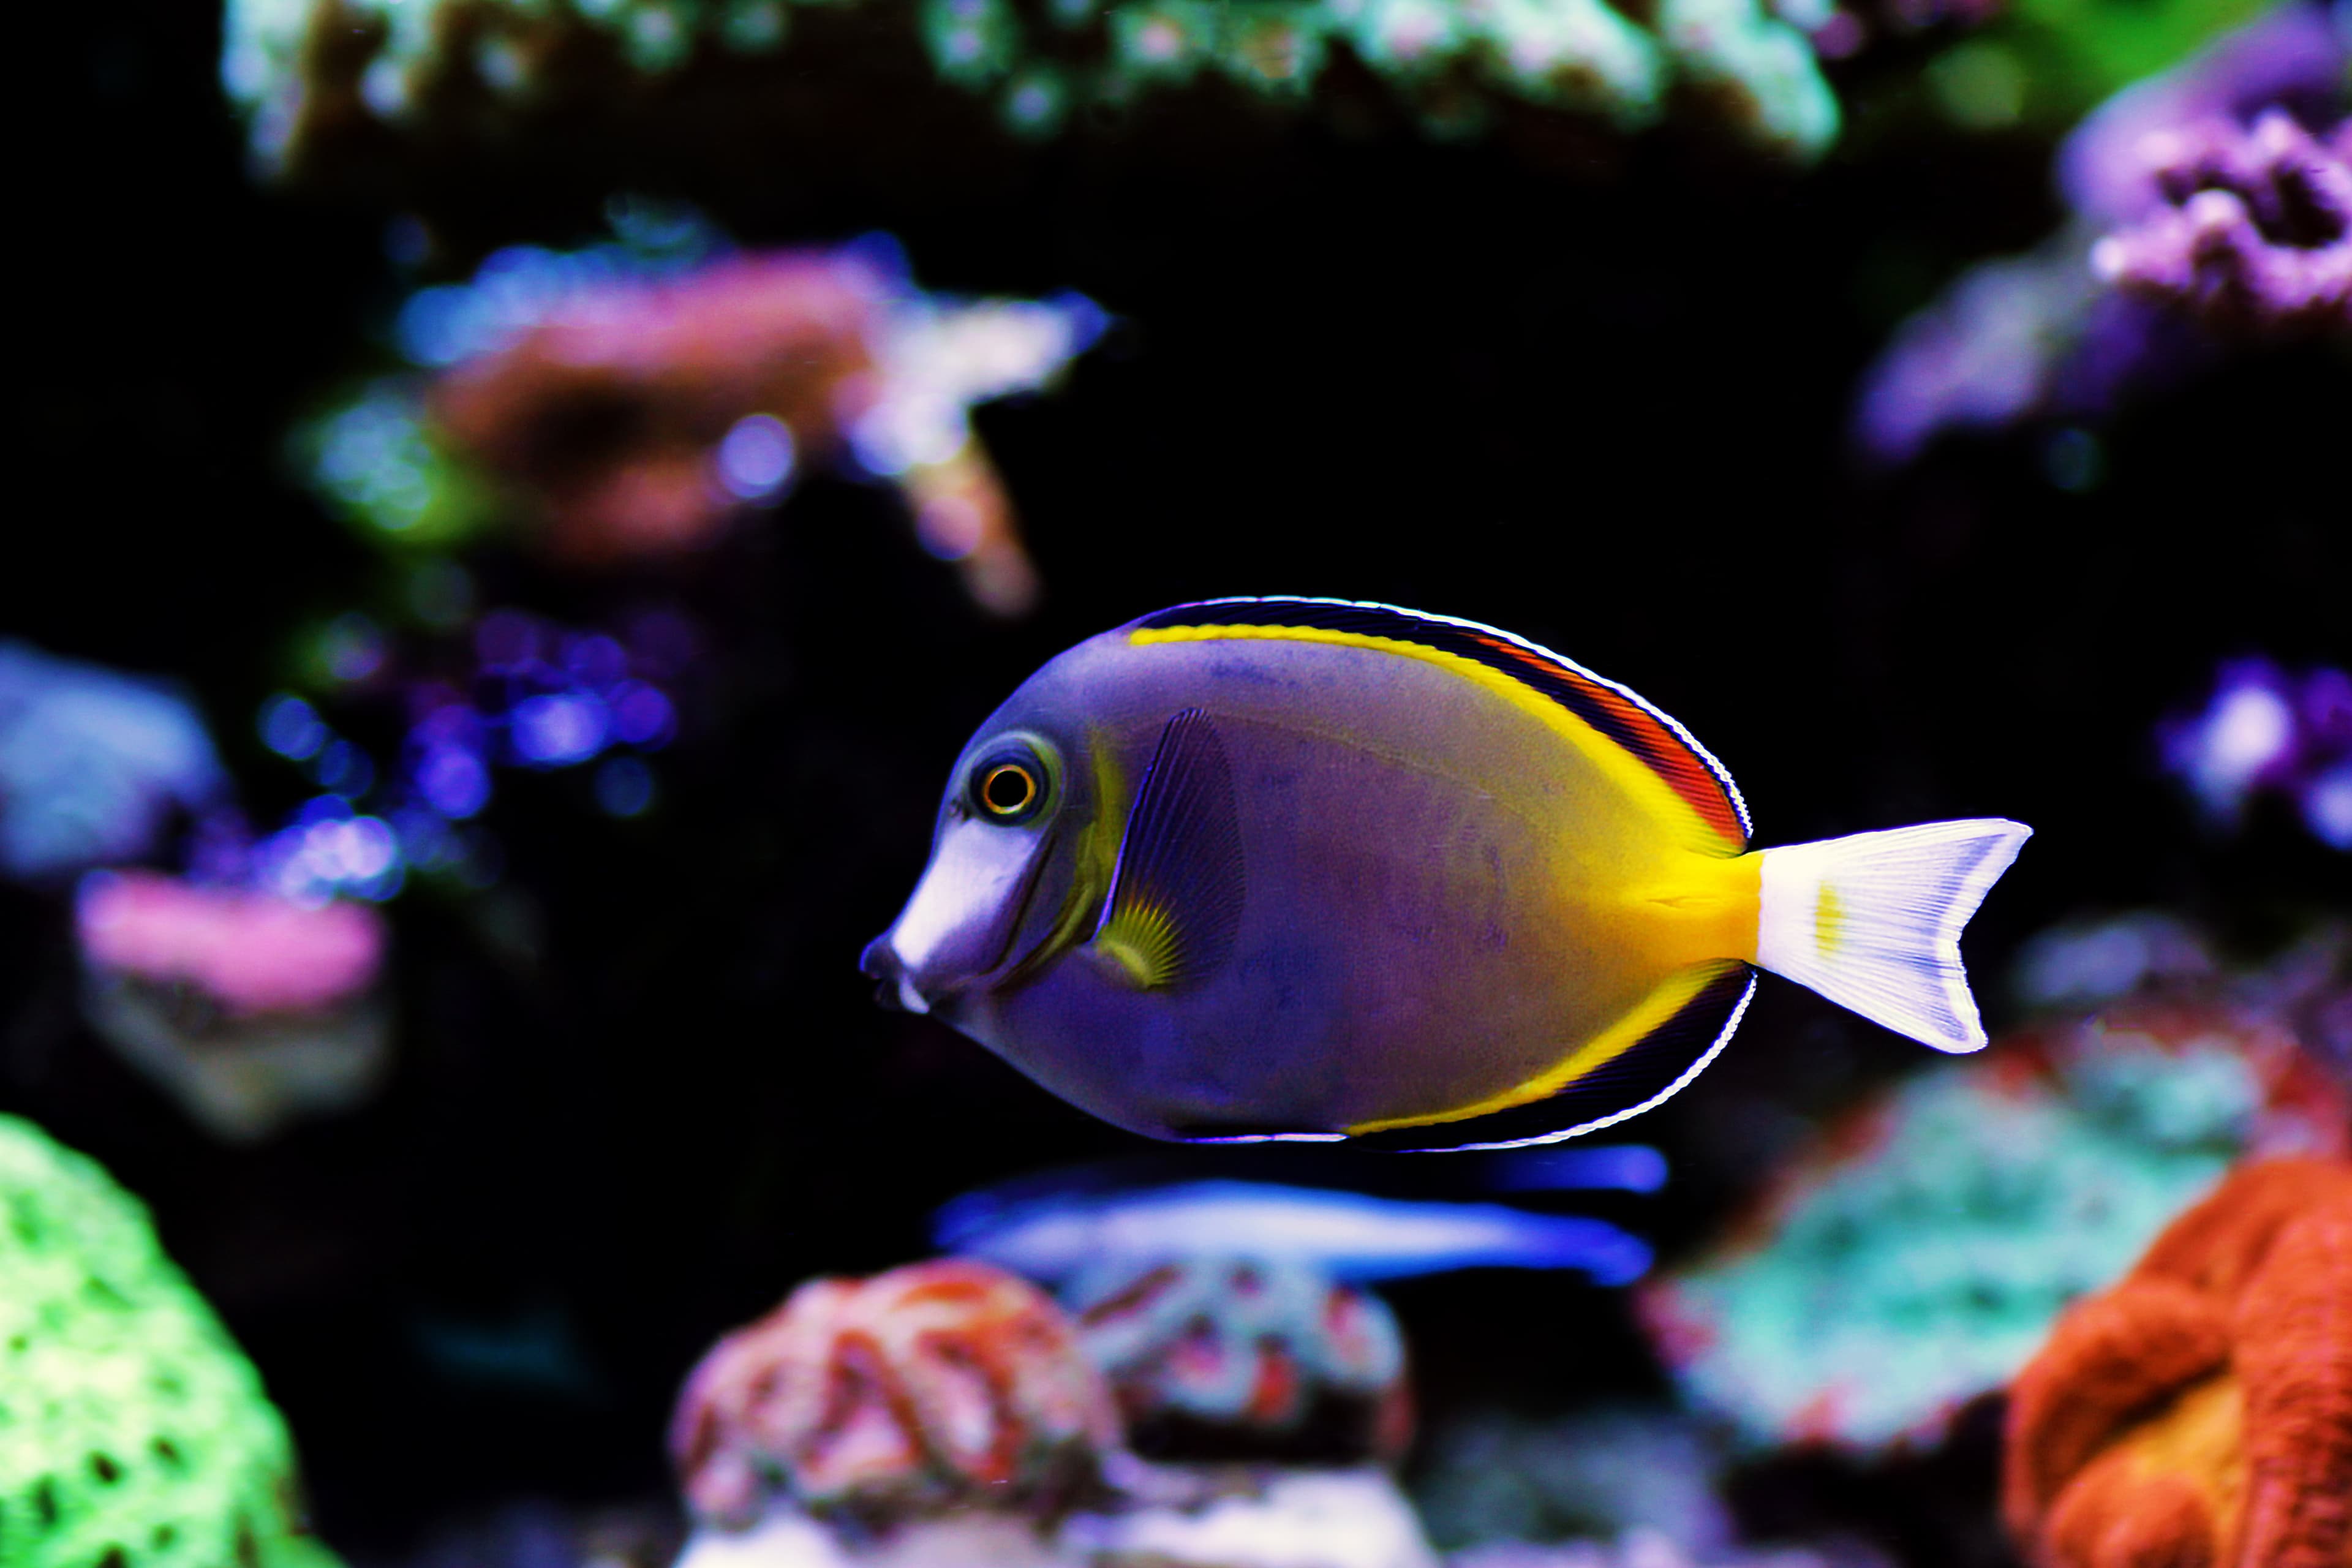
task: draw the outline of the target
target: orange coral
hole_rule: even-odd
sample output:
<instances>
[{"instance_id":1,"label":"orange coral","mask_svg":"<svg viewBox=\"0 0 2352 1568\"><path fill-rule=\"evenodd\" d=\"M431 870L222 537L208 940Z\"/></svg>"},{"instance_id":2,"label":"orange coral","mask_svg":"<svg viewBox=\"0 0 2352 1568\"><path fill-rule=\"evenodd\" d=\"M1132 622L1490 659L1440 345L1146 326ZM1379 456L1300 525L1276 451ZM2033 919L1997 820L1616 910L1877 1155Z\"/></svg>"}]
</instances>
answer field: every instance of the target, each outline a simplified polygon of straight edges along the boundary
<instances>
[{"instance_id":1,"label":"orange coral","mask_svg":"<svg viewBox=\"0 0 2352 1568\"><path fill-rule=\"evenodd\" d=\"M669 1439L688 1501L704 1519L736 1528L754 1522L777 1497L808 1508L846 1510L877 1519L941 1514L965 1507L1052 1509L1090 1483L1118 1430L1107 1386L1080 1350L1069 1320L1036 1288L982 1263L939 1261L902 1268L865 1280L819 1279L803 1286L771 1315L721 1340L699 1363L683 1390Z\"/></svg>"},{"instance_id":2,"label":"orange coral","mask_svg":"<svg viewBox=\"0 0 2352 1568\"><path fill-rule=\"evenodd\" d=\"M2288 1158L2244 1165L2167 1228L2122 1282L2072 1307L2011 1388L2002 1500L2009 1527L2036 1563L2053 1568L2352 1568L2352 1163Z\"/></svg>"}]
</instances>

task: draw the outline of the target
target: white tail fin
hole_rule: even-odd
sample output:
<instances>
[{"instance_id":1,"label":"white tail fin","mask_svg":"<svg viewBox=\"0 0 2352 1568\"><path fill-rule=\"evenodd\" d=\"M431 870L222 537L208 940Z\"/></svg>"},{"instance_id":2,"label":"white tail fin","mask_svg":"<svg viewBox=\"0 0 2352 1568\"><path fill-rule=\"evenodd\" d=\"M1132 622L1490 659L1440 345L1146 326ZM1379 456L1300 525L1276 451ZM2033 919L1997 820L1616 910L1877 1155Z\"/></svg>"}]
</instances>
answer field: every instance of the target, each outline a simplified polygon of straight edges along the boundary
<instances>
[{"instance_id":1,"label":"white tail fin","mask_svg":"<svg viewBox=\"0 0 2352 1568\"><path fill-rule=\"evenodd\" d=\"M2003 819L1971 819L1864 834L1763 852L1757 963L1883 1026L1945 1052L1972 1052L1988 1043L1958 950L1960 931L2032 830Z\"/></svg>"}]
</instances>

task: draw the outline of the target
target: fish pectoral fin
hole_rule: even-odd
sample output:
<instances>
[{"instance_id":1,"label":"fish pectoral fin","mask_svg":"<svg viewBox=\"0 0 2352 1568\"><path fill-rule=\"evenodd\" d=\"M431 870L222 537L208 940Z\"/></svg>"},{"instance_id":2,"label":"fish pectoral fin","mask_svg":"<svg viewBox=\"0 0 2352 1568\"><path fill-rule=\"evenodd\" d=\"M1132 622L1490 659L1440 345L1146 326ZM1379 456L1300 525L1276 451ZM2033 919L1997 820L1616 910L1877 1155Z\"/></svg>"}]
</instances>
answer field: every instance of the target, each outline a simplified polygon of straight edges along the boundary
<instances>
[{"instance_id":1,"label":"fish pectoral fin","mask_svg":"<svg viewBox=\"0 0 2352 1568\"><path fill-rule=\"evenodd\" d=\"M1237 936L1246 888L1239 818L1229 763L1213 724L1198 708L1180 710L1166 725L1127 819L1102 919L1087 948L1098 963L1139 989L1169 988L1200 981L1227 962Z\"/></svg>"}]
</instances>

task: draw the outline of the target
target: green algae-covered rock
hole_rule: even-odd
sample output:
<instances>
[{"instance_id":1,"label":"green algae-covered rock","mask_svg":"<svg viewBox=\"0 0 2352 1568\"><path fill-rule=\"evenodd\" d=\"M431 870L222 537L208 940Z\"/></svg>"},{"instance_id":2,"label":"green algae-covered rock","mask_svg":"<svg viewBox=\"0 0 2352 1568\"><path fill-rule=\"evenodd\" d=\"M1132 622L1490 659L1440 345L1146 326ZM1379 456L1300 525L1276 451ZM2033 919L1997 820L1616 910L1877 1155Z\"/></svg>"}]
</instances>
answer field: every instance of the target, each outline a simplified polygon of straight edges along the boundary
<instances>
[{"instance_id":1,"label":"green algae-covered rock","mask_svg":"<svg viewBox=\"0 0 2352 1568\"><path fill-rule=\"evenodd\" d=\"M252 1366L187 1279L163 1253L143 1207L89 1160L58 1145L28 1122L0 1115L0 1568L332 1568L333 1558L299 1531L289 1437Z\"/></svg>"}]
</instances>

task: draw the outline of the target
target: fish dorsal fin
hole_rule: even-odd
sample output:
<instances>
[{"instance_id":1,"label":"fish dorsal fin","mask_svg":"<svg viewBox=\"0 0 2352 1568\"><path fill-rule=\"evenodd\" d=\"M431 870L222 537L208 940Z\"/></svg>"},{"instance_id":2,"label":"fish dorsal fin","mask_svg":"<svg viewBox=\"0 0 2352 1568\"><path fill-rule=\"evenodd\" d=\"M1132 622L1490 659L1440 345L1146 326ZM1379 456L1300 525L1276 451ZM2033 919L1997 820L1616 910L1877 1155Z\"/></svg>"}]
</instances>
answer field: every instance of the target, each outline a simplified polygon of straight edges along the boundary
<instances>
[{"instance_id":1,"label":"fish dorsal fin","mask_svg":"<svg viewBox=\"0 0 2352 1568\"><path fill-rule=\"evenodd\" d=\"M1174 988L1202 981L1229 959L1237 934L1246 889L1241 833L1230 766L1214 725L1201 709L1188 707L1168 720L1128 816L1102 917L1092 944L1141 989Z\"/></svg>"},{"instance_id":2,"label":"fish dorsal fin","mask_svg":"<svg viewBox=\"0 0 2352 1568\"><path fill-rule=\"evenodd\" d=\"M1658 776L1730 849L1743 850L1752 829L1744 803L1727 771L1676 721L1633 692L1537 644L1482 624L1377 604L1298 597L1214 599L1176 606L1135 623L1138 634L1213 633L1213 628L1265 628L1370 637L1423 647L1470 661L1507 676L1563 707Z\"/></svg>"}]
</instances>

